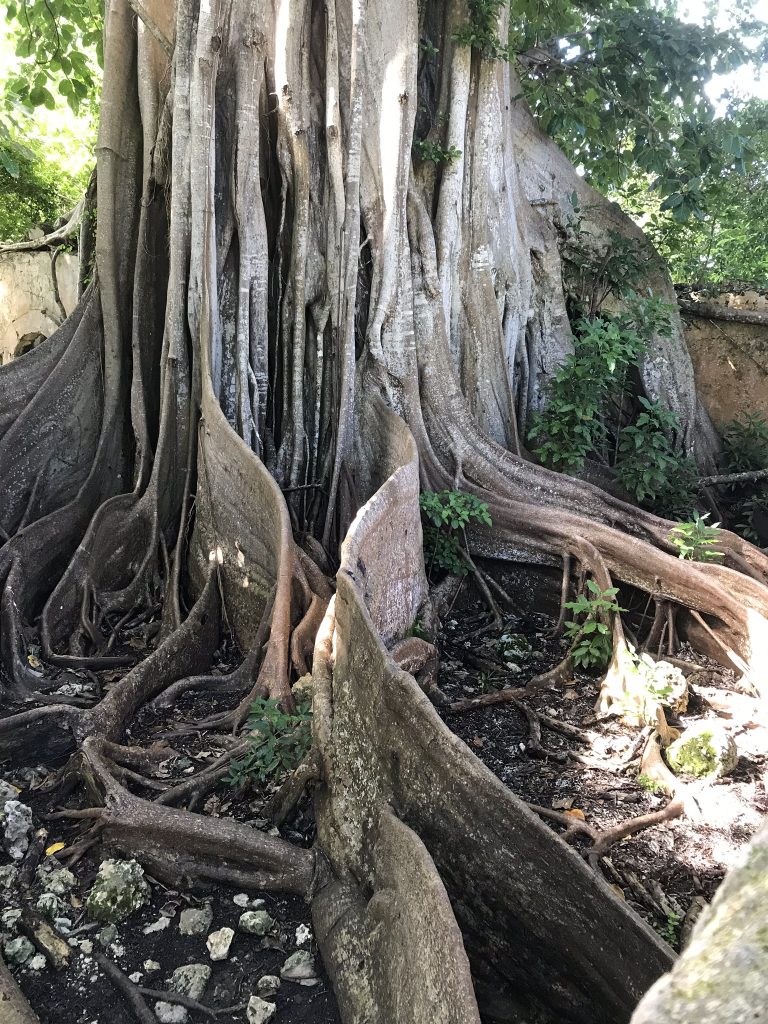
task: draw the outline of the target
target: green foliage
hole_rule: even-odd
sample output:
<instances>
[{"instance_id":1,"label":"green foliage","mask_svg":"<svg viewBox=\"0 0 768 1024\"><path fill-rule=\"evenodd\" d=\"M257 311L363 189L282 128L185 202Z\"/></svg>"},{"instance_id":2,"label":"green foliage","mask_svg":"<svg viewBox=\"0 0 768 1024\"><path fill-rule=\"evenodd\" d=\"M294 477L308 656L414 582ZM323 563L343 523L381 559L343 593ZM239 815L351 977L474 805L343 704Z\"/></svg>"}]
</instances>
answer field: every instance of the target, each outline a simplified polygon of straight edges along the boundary
<instances>
[{"instance_id":1,"label":"green foliage","mask_svg":"<svg viewBox=\"0 0 768 1024\"><path fill-rule=\"evenodd\" d=\"M425 557L429 574L434 567L456 575L465 575L469 570L464 554L467 550L465 528L472 523L492 525L487 505L474 495L451 490L444 490L440 492L421 492L419 500L422 517Z\"/></svg>"},{"instance_id":2,"label":"green foliage","mask_svg":"<svg viewBox=\"0 0 768 1024\"><path fill-rule=\"evenodd\" d=\"M672 209L662 203L658 191L649 190L650 181L648 174L635 172L619 187L607 192L640 224L668 265L675 281L702 286L746 282L764 287L768 285L768 248L764 245L768 232L768 101L753 99L734 112L729 122L733 130L749 140L751 155L742 173L709 174L702 177L700 187L703 219L689 218L684 224L679 222L682 208Z\"/></svg>"},{"instance_id":3,"label":"green foliage","mask_svg":"<svg viewBox=\"0 0 768 1024\"><path fill-rule=\"evenodd\" d=\"M658 930L659 934L670 946L677 947L679 939L679 933L682 920L681 915L673 911L667 913L665 922Z\"/></svg>"},{"instance_id":4,"label":"green foliage","mask_svg":"<svg viewBox=\"0 0 768 1024\"><path fill-rule=\"evenodd\" d=\"M645 791L654 795L664 790L664 787L658 782L646 775L641 773L637 776L636 781L639 786Z\"/></svg>"},{"instance_id":5,"label":"green foliage","mask_svg":"<svg viewBox=\"0 0 768 1024\"><path fill-rule=\"evenodd\" d=\"M639 501L655 500L668 484L671 472L677 468L680 457L670 440L680 429L679 419L675 414L658 403L639 396L638 400L643 410L630 425L620 431L616 467L618 481Z\"/></svg>"},{"instance_id":6,"label":"green foliage","mask_svg":"<svg viewBox=\"0 0 768 1024\"><path fill-rule=\"evenodd\" d=\"M414 140L413 146L413 150L418 159L424 162L430 162L437 166L452 162L461 156L461 151L454 146L446 148L439 143L427 140Z\"/></svg>"},{"instance_id":7,"label":"green foliage","mask_svg":"<svg viewBox=\"0 0 768 1024\"><path fill-rule=\"evenodd\" d=\"M578 472L583 468L584 460L590 453L601 452L608 458L606 416L607 400L618 392L622 400L627 369L636 365L648 342L655 333L669 333L669 305L656 298L642 299L630 293L624 311L617 316L579 320L574 327L574 353L566 358L547 384L547 408L533 419L527 438L541 443L534 450L545 465L565 472Z\"/></svg>"},{"instance_id":8,"label":"green foliage","mask_svg":"<svg viewBox=\"0 0 768 1024\"><path fill-rule=\"evenodd\" d=\"M610 616L625 610L619 607L615 599L619 589L613 587L602 590L596 582L590 579L585 583L591 597L582 592L575 601L566 603L565 607L574 614L575 619L565 623L565 634L573 643L571 654L575 665L585 668L603 668L609 663L612 651L612 637L610 625Z\"/></svg>"},{"instance_id":9,"label":"green foliage","mask_svg":"<svg viewBox=\"0 0 768 1024\"><path fill-rule=\"evenodd\" d=\"M312 743L310 706L307 702L297 705L295 714L285 714L277 700L259 698L252 703L247 726L250 749L242 760L232 760L228 781L232 785L239 785L248 780L254 779L263 783L271 778L276 780L295 769L309 752Z\"/></svg>"},{"instance_id":10,"label":"green foliage","mask_svg":"<svg viewBox=\"0 0 768 1024\"><path fill-rule=\"evenodd\" d=\"M103 38L102 3L98 0L19 0L5 4L7 21L16 28L16 56L20 62L5 83L6 102L17 102L28 108L44 106L51 110L57 107L57 95L64 98L73 113L78 114L81 104L90 102L97 96L99 85L98 67L103 63L102 42Z\"/></svg>"},{"instance_id":11,"label":"green foliage","mask_svg":"<svg viewBox=\"0 0 768 1024\"><path fill-rule=\"evenodd\" d=\"M505 60L509 59L509 48L498 36L498 23L501 12L506 5L507 0L468 0L468 21L454 33L453 40L459 45L472 47L486 59Z\"/></svg>"},{"instance_id":12,"label":"green foliage","mask_svg":"<svg viewBox=\"0 0 768 1024\"><path fill-rule=\"evenodd\" d=\"M518 59L524 93L546 131L555 138L574 163L583 165L593 185L605 189L622 183L631 173L645 174L671 218L680 222L704 216L710 183L734 173L744 173L754 153L749 139L733 121L731 108L719 117L704 87L712 77L745 65L759 66L765 53L765 27L744 15L728 33L715 28L713 9L698 24L682 22L652 0L608 0L597 8L583 0L522 0L516 7L510 43Z\"/></svg>"},{"instance_id":13,"label":"green foliage","mask_svg":"<svg viewBox=\"0 0 768 1024\"><path fill-rule=\"evenodd\" d=\"M71 175L55 162L47 159L39 146L27 145L24 154L18 149L4 149L0 145L0 241L14 241L22 238L28 229L38 222L53 222L74 206L83 193L85 184L81 177ZM2 159L4 154L11 154L10 159Z\"/></svg>"},{"instance_id":14,"label":"green foliage","mask_svg":"<svg viewBox=\"0 0 768 1024\"><path fill-rule=\"evenodd\" d=\"M682 559L703 562L715 562L724 557L724 553L716 549L720 533L719 524L707 525L708 514L701 515L694 509L692 520L680 523L672 529L669 536L670 540L678 550L678 557Z\"/></svg>"},{"instance_id":15,"label":"green foliage","mask_svg":"<svg viewBox=\"0 0 768 1024\"><path fill-rule=\"evenodd\" d=\"M768 467L768 421L760 414L745 414L741 419L737 419L726 426L723 435L725 460L728 474L760 470Z\"/></svg>"},{"instance_id":16,"label":"green foliage","mask_svg":"<svg viewBox=\"0 0 768 1024\"><path fill-rule=\"evenodd\" d=\"M430 640L429 635L419 618L416 618L411 626L408 630L405 636L413 637L424 640Z\"/></svg>"}]
</instances>

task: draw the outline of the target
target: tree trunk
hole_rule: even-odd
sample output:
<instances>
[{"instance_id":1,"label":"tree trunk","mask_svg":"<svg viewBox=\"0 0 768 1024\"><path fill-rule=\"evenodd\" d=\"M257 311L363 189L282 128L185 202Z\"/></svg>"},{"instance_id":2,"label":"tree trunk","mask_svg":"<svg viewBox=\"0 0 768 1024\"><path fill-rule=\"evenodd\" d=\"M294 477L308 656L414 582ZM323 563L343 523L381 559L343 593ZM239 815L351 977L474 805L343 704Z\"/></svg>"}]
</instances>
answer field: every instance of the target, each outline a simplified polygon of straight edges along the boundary
<instances>
[{"instance_id":1,"label":"tree trunk","mask_svg":"<svg viewBox=\"0 0 768 1024\"><path fill-rule=\"evenodd\" d=\"M560 256L572 191L588 211L586 241L599 255L614 230L646 246L634 225L587 186L531 119L510 68L454 41L469 16L464 0L285 0L146 0L139 20L127 0L110 0L105 25L105 72L98 154L95 274L76 312L50 340L0 372L0 638L7 717L0 722L0 744L8 755L67 753L102 813L103 835L165 876L307 893L345 1021L478 1021L478 1001L488 1004L486 1019L592 1022L626 1021L642 992L671 964L671 953L554 834L517 801L444 726L416 684L389 656L428 598L421 550L418 487L472 490L488 502L495 527L474 538L479 551L526 560L574 558L608 585L611 576L703 614L748 665L768 654L766 558L738 537L724 534L725 565L703 567L676 559L667 522L521 458L520 434L548 375L571 347ZM239 690L238 706L195 727L240 731L254 696L270 695L292 706L291 683L313 665L315 744L323 774L317 797L318 844L311 854L232 821L218 821L135 796L118 778L121 743L134 715L150 700L217 683L207 672L225 622L247 655L225 683ZM671 338L656 338L643 369L644 387L679 412L687 445L706 463L713 439L695 394L690 361L677 322ZM72 667L121 668L125 660L114 654L124 624L162 605L157 647L91 708L72 707L54 693ZM673 297L667 274L647 245L636 287ZM437 165L411 158L415 132L461 153ZM65 670L54 683L30 665L28 643L38 633L44 663ZM607 707L625 684L615 665L603 699ZM336 565L335 597L324 573Z\"/></svg>"}]
</instances>

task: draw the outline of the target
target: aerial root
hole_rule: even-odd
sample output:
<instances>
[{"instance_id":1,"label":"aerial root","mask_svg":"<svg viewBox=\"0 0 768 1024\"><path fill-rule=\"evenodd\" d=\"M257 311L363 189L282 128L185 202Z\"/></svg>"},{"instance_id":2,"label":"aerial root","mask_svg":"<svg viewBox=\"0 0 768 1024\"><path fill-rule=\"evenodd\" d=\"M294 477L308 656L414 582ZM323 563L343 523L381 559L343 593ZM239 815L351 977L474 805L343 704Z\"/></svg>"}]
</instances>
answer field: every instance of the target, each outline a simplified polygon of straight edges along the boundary
<instances>
[{"instance_id":1,"label":"aerial root","mask_svg":"<svg viewBox=\"0 0 768 1024\"><path fill-rule=\"evenodd\" d=\"M534 691L558 687L568 684L573 679L573 661L570 649L565 657L551 669L535 676L526 684L526 691L530 693Z\"/></svg>"},{"instance_id":2,"label":"aerial root","mask_svg":"<svg viewBox=\"0 0 768 1024\"><path fill-rule=\"evenodd\" d=\"M684 801L682 797L674 797L662 810L637 816L607 829L599 829L572 815L529 803L527 806L539 816L565 826L566 830L561 836L566 842L570 842L580 834L586 835L593 843L583 853L593 870L598 871L600 858L604 856L614 844L645 829L678 817L684 812Z\"/></svg>"},{"instance_id":3,"label":"aerial root","mask_svg":"<svg viewBox=\"0 0 768 1024\"><path fill-rule=\"evenodd\" d=\"M473 698L467 698L456 701L448 705L447 710L453 713L463 713L482 707L515 701L526 694L526 688L507 688Z\"/></svg>"},{"instance_id":4,"label":"aerial root","mask_svg":"<svg viewBox=\"0 0 768 1024\"><path fill-rule=\"evenodd\" d=\"M154 801L159 804L175 805L188 800L187 808L192 811L198 806L201 800L227 773L232 760L247 753L249 748L247 739L239 742L199 772L175 786L171 788L165 787L165 791Z\"/></svg>"},{"instance_id":5,"label":"aerial root","mask_svg":"<svg viewBox=\"0 0 768 1024\"><path fill-rule=\"evenodd\" d=\"M320 759L315 748L313 747L297 767L283 782L278 790L271 798L266 809L266 816L271 819L276 826L282 825L287 819L298 803L308 785L319 778L321 774L321 766Z\"/></svg>"},{"instance_id":6,"label":"aerial root","mask_svg":"<svg viewBox=\"0 0 768 1024\"><path fill-rule=\"evenodd\" d=\"M555 624L550 631L550 635L554 637L560 635L563 629L567 610L566 605L568 599L570 587L571 565L571 555L568 550L564 550L562 554L563 566L559 609L558 618Z\"/></svg>"}]
</instances>

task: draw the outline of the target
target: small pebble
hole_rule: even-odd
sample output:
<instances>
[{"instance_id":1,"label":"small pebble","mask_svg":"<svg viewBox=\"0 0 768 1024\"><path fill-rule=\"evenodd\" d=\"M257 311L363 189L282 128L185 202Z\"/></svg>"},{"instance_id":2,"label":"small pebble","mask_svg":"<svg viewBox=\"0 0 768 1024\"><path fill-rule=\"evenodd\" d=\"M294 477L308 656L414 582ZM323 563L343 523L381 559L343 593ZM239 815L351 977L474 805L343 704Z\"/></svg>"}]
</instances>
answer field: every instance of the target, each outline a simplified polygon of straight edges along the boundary
<instances>
[{"instance_id":1,"label":"small pebble","mask_svg":"<svg viewBox=\"0 0 768 1024\"><path fill-rule=\"evenodd\" d=\"M265 1001L258 996L251 996L248 1003L246 1013L248 1024L264 1024L272 1018L276 1012L276 1008L274 1004Z\"/></svg>"},{"instance_id":2,"label":"small pebble","mask_svg":"<svg viewBox=\"0 0 768 1024\"><path fill-rule=\"evenodd\" d=\"M280 988L281 982L280 978L275 975L265 975L258 980L257 987L257 994L264 999L268 999L275 996Z\"/></svg>"},{"instance_id":3,"label":"small pebble","mask_svg":"<svg viewBox=\"0 0 768 1024\"><path fill-rule=\"evenodd\" d=\"M46 966L46 957L38 953L29 961L28 965L31 970L38 971L43 970Z\"/></svg>"},{"instance_id":4,"label":"small pebble","mask_svg":"<svg viewBox=\"0 0 768 1024\"><path fill-rule=\"evenodd\" d=\"M264 936L274 927L275 923L274 919L264 910L258 910L256 911L246 911L239 917L238 927L240 931L259 936Z\"/></svg>"},{"instance_id":5,"label":"small pebble","mask_svg":"<svg viewBox=\"0 0 768 1024\"><path fill-rule=\"evenodd\" d=\"M170 919L162 915L157 921L143 928L143 934L147 935L163 931L169 927L170 923Z\"/></svg>"},{"instance_id":6,"label":"small pebble","mask_svg":"<svg viewBox=\"0 0 768 1024\"><path fill-rule=\"evenodd\" d=\"M228 927L224 927L210 934L206 940L206 944L212 960L217 961L227 959L232 940L234 936L234 930Z\"/></svg>"}]
</instances>

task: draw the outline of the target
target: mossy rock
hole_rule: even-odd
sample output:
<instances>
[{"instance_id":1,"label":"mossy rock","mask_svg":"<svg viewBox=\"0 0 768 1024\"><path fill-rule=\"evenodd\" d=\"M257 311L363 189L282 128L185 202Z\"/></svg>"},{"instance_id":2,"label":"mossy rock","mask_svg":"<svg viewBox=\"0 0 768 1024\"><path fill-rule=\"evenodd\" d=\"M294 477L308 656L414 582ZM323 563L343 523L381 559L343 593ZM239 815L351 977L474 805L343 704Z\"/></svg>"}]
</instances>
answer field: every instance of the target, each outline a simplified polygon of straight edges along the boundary
<instances>
[{"instance_id":1,"label":"mossy rock","mask_svg":"<svg viewBox=\"0 0 768 1024\"><path fill-rule=\"evenodd\" d=\"M738 753L736 745L730 734L717 722L703 721L690 726L681 737L673 742L666 750L666 759L671 769L677 774L692 776L696 778L715 778L729 774L735 767L738 760Z\"/></svg>"},{"instance_id":2,"label":"mossy rock","mask_svg":"<svg viewBox=\"0 0 768 1024\"><path fill-rule=\"evenodd\" d=\"M134 860L111 860L102 861L97 878L86 899L86 908L89 915L94 920L109 923L120 922L149 901L150 889L144 878L143 868Z\"/></svg>"}]
</instances>

